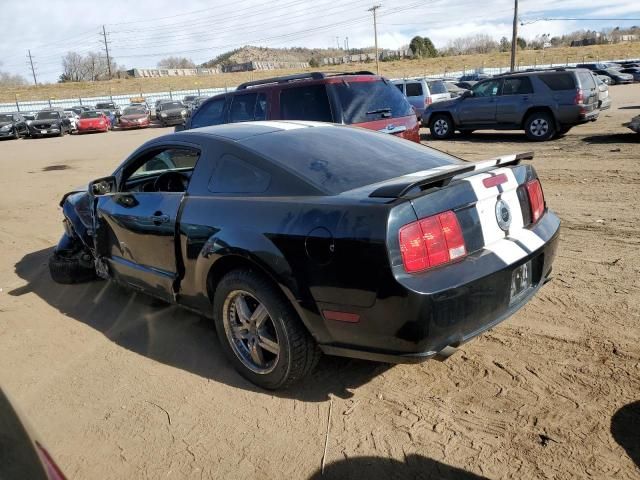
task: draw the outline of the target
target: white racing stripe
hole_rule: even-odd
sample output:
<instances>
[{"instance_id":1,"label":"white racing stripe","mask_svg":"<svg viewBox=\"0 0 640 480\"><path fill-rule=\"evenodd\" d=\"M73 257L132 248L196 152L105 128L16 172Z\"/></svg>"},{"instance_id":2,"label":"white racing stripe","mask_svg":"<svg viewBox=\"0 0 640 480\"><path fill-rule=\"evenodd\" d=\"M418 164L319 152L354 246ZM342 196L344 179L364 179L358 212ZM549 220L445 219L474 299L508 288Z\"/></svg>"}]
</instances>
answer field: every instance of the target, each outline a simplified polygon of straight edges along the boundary
<instances>
[{"instance_id":1,"label":"white racing stripe","mask_svg":"<svg viewBox=\"0 0 640 480\"><path fill-rule=\"evenodd\" d=\"M510 265L514 263L528 255L528 253L514 242L507 239L503 239L485 246L485 249L490 251L502 260L506 265Z\"/></svg>"},{"instance_id":2,"label":"white racing stripe","mask_svg":"<svg viewBox=\"0 0 640 480\"><path fill-rule=\"evenodd\" d=\"M535 251L544 245L544 240L538 236L535 232L527 229L522 228L511 232L509 237L520 242L523 245L531 252Z\"/></svg>"}]
</instances>

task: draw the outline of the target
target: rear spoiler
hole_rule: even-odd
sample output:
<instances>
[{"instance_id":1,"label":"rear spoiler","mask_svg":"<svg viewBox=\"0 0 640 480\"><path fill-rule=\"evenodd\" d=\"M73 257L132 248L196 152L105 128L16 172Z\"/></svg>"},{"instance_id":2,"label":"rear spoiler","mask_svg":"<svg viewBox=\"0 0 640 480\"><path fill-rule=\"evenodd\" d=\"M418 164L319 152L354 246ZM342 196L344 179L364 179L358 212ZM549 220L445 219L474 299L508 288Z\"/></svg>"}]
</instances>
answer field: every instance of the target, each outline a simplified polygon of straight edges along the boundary
<instances>
[{"instance_id":1,"label":"rear spoiler","mask_svg":"<svg viewBox=\"0 0 640 480\"><path fill-rule=\"evenodd\" d=\"M369 196L372 198L400 198L405 196L411 191L417 188L421 190L431 187L442 187L448 185L454 177L471 172L475 172L479 173L484 170L488 170L500 166L518 165L522 160L531 160L534 156L533 152L522 153L507 155L476 163L459 164L437 167L424 173L420 172L403 176L389 182L373 191Z\"/></svg>"}]
</instances>

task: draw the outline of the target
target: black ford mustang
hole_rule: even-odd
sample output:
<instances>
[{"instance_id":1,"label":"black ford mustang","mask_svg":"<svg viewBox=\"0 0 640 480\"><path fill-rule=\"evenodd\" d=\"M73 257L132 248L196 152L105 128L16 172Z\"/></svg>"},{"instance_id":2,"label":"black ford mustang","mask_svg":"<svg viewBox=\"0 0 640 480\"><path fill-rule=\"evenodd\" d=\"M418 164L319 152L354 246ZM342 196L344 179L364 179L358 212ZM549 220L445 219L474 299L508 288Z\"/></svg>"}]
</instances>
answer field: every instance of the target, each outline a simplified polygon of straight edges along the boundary
<instances>
[{"instance_id":1,"label":"black ford mustang","mask_svg":"<svg viewBox=\"0 0 640 480\"><path fill-rule=\"evenodd\" d=\"M53 280L69 284L102 276L213 318L224 350L238 371L254 383L267 388L282 388L312 370L320 352L390 362L412 362L445 353L503 320L523 306L549 277L558 239L560 220L547 208L535 170L516 155L473 164L417 144L372 131L314 122L252 122L190 130L153 139L138 149L110 176L90 182L88 190L66 194L62 201L66 231L49 262Z\"/></svg>"}]
</instances>

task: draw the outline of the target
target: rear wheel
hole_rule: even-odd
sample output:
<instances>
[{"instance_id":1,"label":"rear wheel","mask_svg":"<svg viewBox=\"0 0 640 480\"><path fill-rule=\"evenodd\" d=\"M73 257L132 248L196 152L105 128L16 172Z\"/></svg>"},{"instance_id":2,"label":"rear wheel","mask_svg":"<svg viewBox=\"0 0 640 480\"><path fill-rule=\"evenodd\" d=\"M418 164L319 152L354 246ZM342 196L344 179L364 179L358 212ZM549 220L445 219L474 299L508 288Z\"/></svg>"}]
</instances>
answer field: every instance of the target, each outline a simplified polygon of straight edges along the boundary
<instances>
[{"instance_id":1,"label":"rear wheel","mask_svg":"<svg viewBox=\"0 0 640 480\"><path fill-rule=\"evenodd\" d=\"M286 299L268 279L250 270L234 270L226 275L216 287L214 297L214 315L216 328L221 345L226 355L239 373L254 384L267 389L275 389L284 388L307 375L315 366L319 358L320 352L315 342L303 325L295 311Z\"/></svg>"},{"instance_id":2,"label":"rear wheel","mask_svg":"<svg viewBox=\"0 0 640 480\"><path fill-rule=\"evenodd\" d=\"M430 126L431 135L436 139L448 139L453 135L454 131L454 125L452 120L450 116L443 114L437 114L432 118Z\"/></svg>"},{"instance_id":3,"label":"rear wheel","mask_svg":"<svg viewBox=\"0 0 640 480\"><path fill-rule=\"evenodd\" d=\"M51 277L56 283L65 284L71 284L87 282L96 279L95 269L91 263L91 259L82 257L83 253L59 252L54 252L49 259L49 270Z\"/></svg>"},{"instance_id":4,"label":"rear wheel","mask_svg":"<svg viewBox=\"0 0 640 480\"><path fill-rule=\"evenodd\" d=\"M545 141L551 139L555 134L555 123L553 118L548 112L535 112L530 114L525 123L525 133L530 140L539 141Z\"/></svg>"}]
</instances>

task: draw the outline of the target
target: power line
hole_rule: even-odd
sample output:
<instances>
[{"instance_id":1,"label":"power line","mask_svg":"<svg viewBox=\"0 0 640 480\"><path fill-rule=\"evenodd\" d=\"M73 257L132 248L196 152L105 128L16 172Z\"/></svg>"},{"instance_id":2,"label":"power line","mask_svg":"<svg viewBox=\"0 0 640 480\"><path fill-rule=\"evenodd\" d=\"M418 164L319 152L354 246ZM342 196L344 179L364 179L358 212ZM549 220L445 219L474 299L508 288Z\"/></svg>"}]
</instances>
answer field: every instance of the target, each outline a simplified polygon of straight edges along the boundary
<instances>
[{"instance_id":1,"label":"power line","mask_svg":"<svg viewBox=\"0 0 640 480\"><path fill-rule=\"evenodd\" d=\"M529 21L522 21L520 25L527 25L539 22L546 21L640 21L640 18L542 18Z\"/></svg>"}]
</instances>

